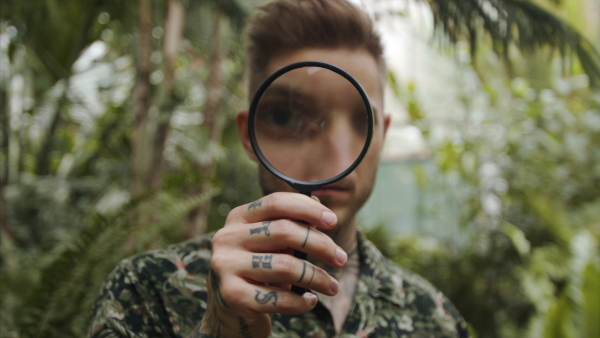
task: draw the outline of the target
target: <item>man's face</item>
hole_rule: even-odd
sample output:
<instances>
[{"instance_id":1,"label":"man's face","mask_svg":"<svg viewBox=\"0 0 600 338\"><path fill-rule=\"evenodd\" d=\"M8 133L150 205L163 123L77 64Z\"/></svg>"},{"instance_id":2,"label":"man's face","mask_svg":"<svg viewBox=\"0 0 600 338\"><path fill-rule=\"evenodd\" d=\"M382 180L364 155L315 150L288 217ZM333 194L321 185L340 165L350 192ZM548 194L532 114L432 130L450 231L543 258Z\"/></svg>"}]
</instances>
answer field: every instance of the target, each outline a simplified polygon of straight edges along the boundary
<instances>
[{"instance_id":1,"label":"man's face","mask_svg":"<svg viewBox=\"0 0 600 338\"><path fill-rule=\"evenodd\" d=\"M390 121L389 116L383 114L383 92L380 76L379 68L375 60L368 52L361 50L337 49L304 49L274 57L266 69L266 76L289 64L302 61L320 61L335 65L345 70L359 82L368 95L375 114L375 121L373 138L368 152L358 167L351 173L341 180L313 192L313 195L318 197L322 203L335 212L338 218L338 230L345 229L345 225L354 221L356 213L368 198L374 185L377 168L385 134ZM290 186L273 175L262 166L259 166L260 183L265 194L281 191L294 191ZM247 112L241 112L238 117L238 126L243 143L248 154L252 159L256 160L249 141L247 126Z\"/></svg>"}]
</instances>

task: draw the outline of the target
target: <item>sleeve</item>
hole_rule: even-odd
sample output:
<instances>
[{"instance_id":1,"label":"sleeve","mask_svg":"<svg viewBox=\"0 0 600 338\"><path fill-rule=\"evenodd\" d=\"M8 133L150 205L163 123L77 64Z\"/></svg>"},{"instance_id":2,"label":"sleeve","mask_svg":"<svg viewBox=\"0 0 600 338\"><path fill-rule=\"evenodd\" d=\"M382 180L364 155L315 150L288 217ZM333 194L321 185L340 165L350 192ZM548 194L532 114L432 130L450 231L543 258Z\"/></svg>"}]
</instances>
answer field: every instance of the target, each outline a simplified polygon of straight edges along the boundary
<instances>
[{"instance_id":1,"label":"sleeve","mask_svg":"<svg viewBox=\"0 0 600 338\"><path fill-rule=\"evenodd\" d=\"M150 281L139 277L144 275L136 273L133 262L125 259L112 272L103 285L95 302L88 332L88 337L169 337L174 336L164 309L157 305L161 303L159 297L154 290Z\"/></svg>"}]
</instances>

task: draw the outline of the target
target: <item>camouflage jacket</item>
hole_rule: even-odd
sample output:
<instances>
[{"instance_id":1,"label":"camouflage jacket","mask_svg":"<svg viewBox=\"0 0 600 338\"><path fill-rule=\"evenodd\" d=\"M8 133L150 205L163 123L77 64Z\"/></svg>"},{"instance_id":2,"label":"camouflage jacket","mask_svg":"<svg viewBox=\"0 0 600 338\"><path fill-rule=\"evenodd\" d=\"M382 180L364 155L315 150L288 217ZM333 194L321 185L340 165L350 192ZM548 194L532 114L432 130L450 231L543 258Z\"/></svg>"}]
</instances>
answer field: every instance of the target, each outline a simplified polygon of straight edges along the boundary
<instances>
[{"instance_id":1,"label":"camouflage jacket","mask_svg":"<svg viewBox=\"0 0 600 338\"><path fill-rule=\"evenodd\" d=\"M144 253L122 261L110 275L101 290L95 304L88 335L92 337L186 337L201 321L207 306L207 281L212 234L163 249ZM382 255L380 251L359 233L359 243L360 275L353 305L343 326L341 337L468 337L466 325L459 313L444 295L423 278L396 265ZM299 316L274 314L272 318L273 327L271 337L334 337L335 333L331 313L319 303L311 312Z\"/></svg>"}]
</instances>

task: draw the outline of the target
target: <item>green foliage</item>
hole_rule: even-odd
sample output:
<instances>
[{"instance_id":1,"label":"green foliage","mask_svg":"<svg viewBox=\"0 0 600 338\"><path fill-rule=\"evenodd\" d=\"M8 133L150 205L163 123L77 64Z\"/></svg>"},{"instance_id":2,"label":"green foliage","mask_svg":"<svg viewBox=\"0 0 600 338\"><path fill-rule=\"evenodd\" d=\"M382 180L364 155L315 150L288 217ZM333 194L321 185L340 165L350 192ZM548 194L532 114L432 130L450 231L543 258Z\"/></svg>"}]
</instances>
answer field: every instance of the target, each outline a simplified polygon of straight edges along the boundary
<instances>
[{"instance_id":1,"label":"green foliage","mask_svg":"<svg viewBox=\"0 0 600 338\"><path fill-rule=\"evenodd\" d=\"M597 337L600 333L600 324L598 321L600 314L600 269L598 265L588 264L583 273L583 278L581 286L583 305L581 309L584 315L583 326L584 324L583 330L587 337Z\"/></svg>"},{"instance_id":2,"label":"green foliage","mask_svg":"<svg viewBox=\"0 0 600 338\"><path fill-rule=\"evenodd\" d=\"M213 189L193 198L177 201L167 196L161 198L162 219L160 223L135 227L131 218L150 195L133 200L117 210L106 214L93 213L79 220L84 224L80 231L72 224L62 224L73 231L58 242L55 246L43 253L26 252L3 237L2 255L3 259L2 272L2 283L9 288L3 288L1 298L7 301L2 303L2 336L16 335L28 337L39 336L84 336L90 311L93 304L94 296L105 277L123 257L152 247L165 245L181 239L180 221L189 211L213 198L218 191ZM27 201L12 200L16 205ZM136 241L130 242L133 237Z\"/></svg>"},{"instance_id":3,"label":"green foliage","mask_svg":"<svg viewBox=\"0 0 600 338\"><path fill-rule=\"evenodd\" d=\"M137 56L135 48L139 45L136 2L91 1L45 2L39 6L27 1L10 1L2 5L0 28L0 92L1 96L0 211L1 232L0 243L0 337L80 337L85 335L92 305L101 284L120 259L135 253L181 241L185 238L182 224L193 211L203 208L211 210L215 224L222 224L224 206L244 204L258 193L255 185L247 185L232 193L232 185L256 181L244 156L233 133L234 115L246 100L241 79L244 66L240 32L247 10L238 0L203 2L185 2L187 19L174 68L174 95L169 96L165 84L166 69L163 52L166 2L151 1L152 45L150 84L152 92L147 138L155 137L158 126L166 120L168 128L160 186L134 197L131 192L133 136ZM221 28L224 57L221 64L223 93L215 113L224 132L222 138L209 140L210 131L204 124L208 79L213 71L208 65L213 53L211 45L218 24ZM221 168L212 175L200 169L213 164ZM224 14L219 22L215 13Z\"/></svg>"},{"instance_id":4,"label":"green foliage","mask_svg":"<svg viewBox=\"0 0 600 338\"><path fill-rule=\"evenodd\" d=\"M149 82L150 96L149 121L145 135L160 144L159 126L167 126L160 186L139 196L131 196L133 135L140 36L138 1L33 1L4 0L0 14L0 225L0 337L79 337L85 334L89 312L101 282L122 257L184 239L182 225L192 210L207 208L208 230L219 229L229 209L253 199L259 194L255 167L246 160L235 131L233 115L245 105L246 96L241 85L245 64L240 33L248 10L263 0L185 1L185 24L173 70L174 88L169 92L164 51L166 1L149 1L151 22ZM522 79L502 83L500 73L479 71L482 82L460 94L467 115L446 126L429 117L416 83L403 88L392 72L388 81L403 100L412 119L429 139L437 165L435 172L415 168L415 178L423 188L431 187L432 176L444 178L436 190L451 192L466 236L463 244L414 236L392 241L381 226L369 234L387 256L429 278L454 301L480 337L600 336L598 244L600 211L598 94L591 94L579 78L559 79L555 87L533 85ZM541 43L557 48L567 56L574 52L592 82L597 81L598 55L577 33L527 1L429 1L435 17L453 38L469 37L473 52L480 43L481 17L498 53L504 54L510 44L526 50ZM220 65L222 95L217 103L214 120L222 137L212 138L205 114L211 74L217 33L221 34L223 58ZM508 5L500 21L493 21L481 4ZM460 137L434 139L440 126ZM503 30L503 23L519 32L518 40ZM470 66L463 64L462 83L468 83ZM493 70L500 63L475 68Z\"/></svg>"},{"instance_id":5,"label":"green foliage","mask_svg":"<svg viewBox=\"0 0 600 338\"><path fill-rule=\"evenodd\" d=\"M491 45L496 53L510 63L510 47L515 46L526 54L542 47L549 47L558 51L562 56L573 55L577 57L581 66L589 77L593 87L600 88L600 54L590 41L565 21L539 5L536 1L524 0L492 0L488 1L468 0L458 1L436 0L427 0L435 19L436 24L441 31L454 42L465 40L469 42L471 55L476 56L478 46L486 33L491 41Z\"/></svg>"},{"instance_id":6,"label":"green foliage","mask_svg":"<svg viewBox=\"0 0 600 338\"><path fill-rule=\"evenodd\" d=\"M402 88L391 76L389 82L405 104L414 124L422 130L434 155L435 171L415 169L414 178L422 186L451 195L450 208L459 210L456 229L462 232L461 241L408 235L391 242L379 233L368 234L397 263L421 274L438 286L454 302L479 337L596 337L598 330L598 291L591 286L600 283L597 272L600 267L600 106L600 93L587 87L586 77L579 75L563 78L555 73L553 63L537 66L537 71L550 72L551 83L530 85L525 78L505 79L502 75L502 66L492 53L482 52L474 66L465 63L457 73L456 86L462 107L454 115L446 114L444 119L436 119L436 114L428 109L420 91L411 83ZM447 219L437 227L451 226Z\"/></svg>"}]
</instances>

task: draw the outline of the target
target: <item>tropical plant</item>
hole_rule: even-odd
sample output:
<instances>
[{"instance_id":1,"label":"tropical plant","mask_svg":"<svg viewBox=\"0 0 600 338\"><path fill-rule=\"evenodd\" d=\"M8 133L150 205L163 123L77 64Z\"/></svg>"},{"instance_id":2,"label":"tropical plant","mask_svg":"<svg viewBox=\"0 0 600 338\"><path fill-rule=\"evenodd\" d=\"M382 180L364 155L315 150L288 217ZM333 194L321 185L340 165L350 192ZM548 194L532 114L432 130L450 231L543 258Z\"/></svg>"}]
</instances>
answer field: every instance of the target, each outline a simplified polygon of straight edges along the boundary
<instances>
[{"instance_id":1,"label":"tropical plant","mask_svg":"<svg viewBox=\"0 0 600 338\"><path fill-rule=\"evenodd\" d=\"M211 202L224 182L236 182L239 172L246 178L248 162L242 160L240 147L232 147L231 116L245 99L240 80L244 63L241 54L241 27L247 8L234 1L187 2L173 1L140 1L136 3L103 1L46 2L40 5L19 1L3 2L1 48L2 136L1 212L2 216L1 257L1 336L82 336L85 332L91 306L101 282L120 259L133 253L176 242L205 230L194 225L188 233L180 224L217 213L222 203L211 208ZM237 204L255 192L251 187L226 195L229 203ZM222 162L239 165L234 173L218 172L214 169ZM200 209L205 214L194 218Z\"/></svg>"},{"instance_id":2,"label":"tropical plant","mask_svg":"<svg viewBox=\"0 0 600 338\"><path fill-rule=\"evenodd\" d=\"M221 0L55 1L4 1L0 13L0 118L1 129L0 194L0 283L0 337L81 336L85 332L89 310L103 279L122 257L219 228L231 207L251 200L259 193L255 169L245 158L236 138L233 114L245 105L247 95L241 85L244 66L241 33L248 10L261 1ZM463 146L446 140L430 145L438 152L439 175L469 187L459 196L467 225L487 224L472 236L472 251L444 243L432 249L423 238L400 240L385 251L394 259L427 275L451 296L480 335L551 332L577 332L580 323L593 323L598 277L594 257L577 250L582 245L597 249L596 197L597 175L586 170L597 165L595 122L597 103L576 79L565 80L570 90L528 84L526 80L494 81L504 74L488 74L481 65L474 68L481 79L476 94L489 99L490 114L477 123L487 132L475 135L464 129ZM578 63L595 87L598 82L598 54L579 33L532 1L427 1L439 28L459 46L465 37L472 56L481 62L486 45L513 62L506 72L511 78L521 74L511 46L526 51L541 45L557 49L566 61L574 54L572 72L579 75ZM397 86L399 96L406 98L415 123L426 132L434 127L416 92ZM505 214L489 214L481 194L488 200L500 200ZM581 138L591 155L583 158L571 154L569 147L581 146ZM572 121L567 112L587 122L555 125L556 116ZM491 163L500 173L492 178L478 176ZM444 271L460 271L465 278L459 280ZM472 105L471 92L464 93L464 103ZM534 293L537 284L546 286L545 293ZM560 202L548 201L547 195L561 196ZM514 126L498 133L496 125ZM542 158L532 156L546 151L550 155ZM531 171L545 169L532 178ZM519 133L532 134L524 141ZM505 135L507 143L496 144ZM588 332L595 337L595 325ZM558 159L568 164L558 167Z\"/></svg>"},{"instance_id":3,"label":"tropical plant","mask_svg":"<svg viewBox=\"0 0 600 338\"><path fill-rule=\"evenodd\" d=\"M421 183L423 190L450 195L450 210L461 210L455 220L440 217L437 227L453 227L462 233L462 241L408 236L387 244L386 252L398 263L422 274L437 285L450 297L472 326L474 335L485 337L595 337L600 328L595 317L600 309L598 294L600 263L600 152L600 93L588 87L587 75L565 76L557 71L560 61L540 53L512 59L514 78L504 77L503 63L483 43L475 62L463 58L453 88L460 88L457 94L462 106L445 116L427 106L427 93L410 83L403 87L392 73L388 79L411 116L412 122L422 130L434 155L434 164L415 168L415 180ZM548 83L537 80L532 85L526 76L543 72ZM436 209L424 206L427 213L438 213ZM458 44L457 54L469 45ZM539 63L540 58L551 62Z\"/></svg>"},{"instance_id":4,"label":"tropical plant","mask_svg":"<svg viewBox=\"0 0 600 338\"><path fill-rule=\"evenodd\" d=\"M538 1L524 0L458 0L454 1L434 0L423 0L427 2L433 14L436 25L453 42L463 41L469 44L471 56L477 55L477 47L483 40L485 32L494 51L508 63L506 69L509 76L514 76L510 66L511 54L511 47L516 47L521 52L530 53L543 48L548 47L559 52L561 57L566 59L572 56L579 60L579 64L588 76L592 87L597 89L600 85L600 54L590 41L565 20L558 17L552 10L544 8ZM560 0L551 0L547 4L558 5L566 1Z\"/></svg>"}]
</instances>

